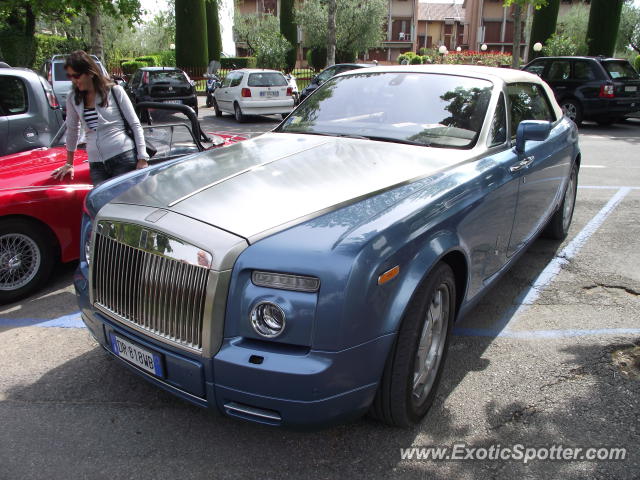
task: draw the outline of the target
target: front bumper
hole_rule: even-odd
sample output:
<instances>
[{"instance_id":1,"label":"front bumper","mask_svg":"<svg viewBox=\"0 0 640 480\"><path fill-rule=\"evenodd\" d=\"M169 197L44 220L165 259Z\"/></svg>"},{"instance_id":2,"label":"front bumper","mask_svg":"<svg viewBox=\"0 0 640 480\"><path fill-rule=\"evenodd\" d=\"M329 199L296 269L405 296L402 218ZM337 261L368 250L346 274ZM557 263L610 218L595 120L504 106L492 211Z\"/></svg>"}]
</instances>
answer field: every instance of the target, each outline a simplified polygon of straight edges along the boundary
<instances>
[{"instance_id":1,"label":"front bumper","mask_svg":"<svg viewBox=\"0 0 640 480\"><path fill-rule=\"evenodd\" d=\"M122 364L148 381L195 405L216 409L227 415L264 424L295 427L319 427L354 418L366 412L374 398L378 381L395 335L390 334L339 352L316 351L299 347L281 347L271 343L239 338L225 338L220 349L211 359L187 352L144 336L119 324L91 307L88 300L88 285L84 275L77 273L74 282L83 320L96 340ZM162 355L164 365L164 378L159 378L116 356L111 350L110 334L115 334L146 349Z\"/></svg>"}]
</instances>

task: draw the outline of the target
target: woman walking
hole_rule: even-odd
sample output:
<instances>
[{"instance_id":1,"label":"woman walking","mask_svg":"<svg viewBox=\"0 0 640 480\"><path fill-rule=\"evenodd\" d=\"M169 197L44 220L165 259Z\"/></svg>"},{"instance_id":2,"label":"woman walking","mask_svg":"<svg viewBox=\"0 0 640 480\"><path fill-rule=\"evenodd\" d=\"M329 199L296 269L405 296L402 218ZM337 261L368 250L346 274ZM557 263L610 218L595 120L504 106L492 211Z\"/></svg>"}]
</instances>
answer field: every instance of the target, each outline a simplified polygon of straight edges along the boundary
<instances>
[{"instance_id":1,"label":"woman walking","mask_svg":"<svg viewBox=\"0 0 640 480\"><path fill-rule=\"evenodd\" d=\"M85 51L77 50L67 57L64 67L73 85L67 100L66 135L67 159L66 163L52 172L52 176L60 180L68 174L73 178L73 165L75 152L82 127L85 133L91 180L94 186L108 179L135 169L148 167L148 160L142 128L132 104L123 88L110 82L94 61ZM133 140L127 133L127 126L132 130Z\"/></svg>"}]
</instances>

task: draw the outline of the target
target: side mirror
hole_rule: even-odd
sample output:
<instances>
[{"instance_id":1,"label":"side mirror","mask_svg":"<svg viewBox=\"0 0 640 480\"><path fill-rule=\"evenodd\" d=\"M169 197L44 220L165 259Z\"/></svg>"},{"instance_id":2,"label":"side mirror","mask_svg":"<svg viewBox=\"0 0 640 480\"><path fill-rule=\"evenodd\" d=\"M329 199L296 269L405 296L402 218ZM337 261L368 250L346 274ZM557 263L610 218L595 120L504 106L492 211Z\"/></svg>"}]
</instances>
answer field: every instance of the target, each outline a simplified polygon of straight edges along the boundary
<instances>
[{"instance_id":1,"label":"side mirror","mask_svg":"<svg viewBox=\"0 0 640 480\"><path fill-rule=\"evenodd\" d=\"M527 140L542 141L548 138L551 130L551 122L538 120L524 120L518 125L516 137L516 144L515 149L517 153L525 153L525 144Z\"/></svg>"}]
</instances>

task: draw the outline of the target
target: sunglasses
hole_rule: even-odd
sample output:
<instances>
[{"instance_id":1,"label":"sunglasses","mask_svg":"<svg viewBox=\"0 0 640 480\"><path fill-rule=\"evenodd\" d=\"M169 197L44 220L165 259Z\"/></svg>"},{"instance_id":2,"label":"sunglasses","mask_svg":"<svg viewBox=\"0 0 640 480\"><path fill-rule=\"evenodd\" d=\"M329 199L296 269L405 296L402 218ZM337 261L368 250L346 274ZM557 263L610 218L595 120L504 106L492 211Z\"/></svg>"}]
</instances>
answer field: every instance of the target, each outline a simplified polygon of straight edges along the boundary
<instances>
[{"instance_id":1,"label":"sunglasses","mask_svg":"<svg viewBox=\"0 0 640 480\"><path fill-rule=\"evenodd\" d=\"M70 79L78 79L84 74L82 73L69 74L68 72L67 77Z\"/></svg>"}]
</instances>

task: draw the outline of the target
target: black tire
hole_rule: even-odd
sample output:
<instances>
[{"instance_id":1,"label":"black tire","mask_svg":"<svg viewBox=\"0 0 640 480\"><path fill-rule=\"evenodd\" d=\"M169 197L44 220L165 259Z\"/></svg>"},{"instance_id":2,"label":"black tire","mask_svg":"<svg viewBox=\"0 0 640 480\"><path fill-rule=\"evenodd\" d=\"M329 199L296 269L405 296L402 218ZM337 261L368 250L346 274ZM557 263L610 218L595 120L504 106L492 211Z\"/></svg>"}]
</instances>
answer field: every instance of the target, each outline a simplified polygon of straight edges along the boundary
<instances>
[{"instance_id":1,"label":"black tire","mask_svg":"<svg viewBox=\"0 0 640 480\"><path fill-rule=\"evenodd\" d=\"M215 98L213 98L212 103L216 117L222 117L223 114L219 107Z\"/></svg>"},{"instance_id":2,"label":"black tire","mask_svg":"<svg viewBox=\"0 0 640 480\"><path fill-rule=\"evenodd\" d=\"M242 123L245 121L245 117L241 110L241 108L238 103L234 103L234 114L235 118L238 123Z\"/></svg>"},{"instance_id":3,"label":"black tire","mask_svg":"<svg viewBox=\"0 0 640 480\"><path fill-rule=\"evenodd\" d=\"M433 403L442 372L449 343L451 329L455 316L456 294L455 279L451 267L444 263L438 263L415 293L401 323L396 339L387 359L385 367L375 398L371 407L371 415L389 425L405 427L418 423L426 414ZM432 362L424 361L425 370L419 369L421 358L418 354L423 338L432 340L428 345L426 357L431 357ZM433 322L433 312L439 301L441 308L441 321ZM431 337L425 337L430 325L436 328ZM414 384L423 377L422 373L426 373L425 384ZM428 321L430 313L432 321Z\"/></svg>"},{"instance_id":4,"label":"black tire","mask_svg":"<svg viewBox=\"0 0 640 480\"><path fill-rule=\"evenodd\" d=\"M543 233L543 237L559 240L566 238L571 223L574 210L577 190L578 176L578 165L574 163L566 189L561 203L558 208L549 221Z\"/></svg>"},{"instance_id":5,"label":"black tire","mask_svg":"<svg viewBox=\"0 0 640 480\"><path fill-rule=\"evenodd\" d=\"M50 276L54 266L58 260L57 242L52 233L44 227L36 223L19 219L13 219L0 222L0 304L4 304L18 300L27 296L40 287Z\"/></svg>"},{"instance_id":6,"label":"black tire","mask_svg":"<svg viewBox=\"0 0 640 480\"><path fill-rule=\"evenodd\" d=\"M560 105L565 115L576 123L577 127L581 125L583 120L583 113L581 104L577 100L571 99L565 99L560 102Z\"/></svg>"},{"instance_id":7,"label":"black tire","mask_svg":"<svg viewBox=\"0 0 640 480\"><path fill-rule=\"evenodd\" d=\"M212 107L213 103L213 99L211 95L207 95L206 98L206 107L208 108Z\"/></svg>"}]
</instances>

